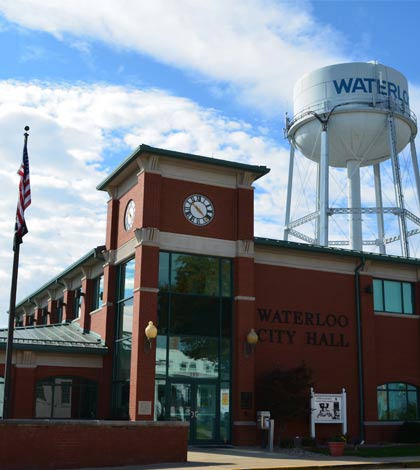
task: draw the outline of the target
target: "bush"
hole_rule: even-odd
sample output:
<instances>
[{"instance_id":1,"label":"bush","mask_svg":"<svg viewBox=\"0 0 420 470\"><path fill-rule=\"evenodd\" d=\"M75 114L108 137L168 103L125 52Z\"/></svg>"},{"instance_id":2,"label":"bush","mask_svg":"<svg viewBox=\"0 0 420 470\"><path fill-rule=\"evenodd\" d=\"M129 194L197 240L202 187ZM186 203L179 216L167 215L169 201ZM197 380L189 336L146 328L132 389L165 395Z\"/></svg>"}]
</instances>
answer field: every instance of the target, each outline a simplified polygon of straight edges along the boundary
<instances>
[{"instance_id":1,"label":"bush","mask_svg":"<svg viewBox=\"0 0 420 470\"><path fill-rule=\"evenodd\" d=\"M281 438L281 443L280 443L282 448L286 448L290 449L295 447L294 444L294 439L286 437L282 439Z\"/></svg>"},{"instance_id":2,"label":"bush","mask_svg":"<svg viewBox=\"0 0 420 470\"><path fill-rule=\"evenodd\" d=\"M305 447L316 447L316 441L314 438L310 437L303 437L302 440L302 446Z\"/></svg>"},{"instance_id":3,"label":"bush","mask_svg":"<svg viewBox=\"0 0 420 470\"><path fill-rule=\"evenodd\" d=\"M409 421L403 423L399 429L397 437L397 442L402 443L420 443L420 422L415 422Z\"/></svg>"}]
</instances>

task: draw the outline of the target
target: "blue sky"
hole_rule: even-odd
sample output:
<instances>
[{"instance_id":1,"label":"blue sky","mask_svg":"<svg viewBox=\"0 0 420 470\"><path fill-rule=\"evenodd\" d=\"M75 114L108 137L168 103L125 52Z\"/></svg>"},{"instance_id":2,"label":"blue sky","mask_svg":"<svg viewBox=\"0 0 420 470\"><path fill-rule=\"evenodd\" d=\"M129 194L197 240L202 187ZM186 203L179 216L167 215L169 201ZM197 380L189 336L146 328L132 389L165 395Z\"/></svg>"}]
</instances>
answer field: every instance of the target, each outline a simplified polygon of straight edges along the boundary
<instances>
[{"instance_id":1,"label":"blue sky","mask_svg":"<svg viewBox=\"0 0 420 470\"><path fill-rule=\"evenodd\" d=\"M29 232L22 247L18 299L30 293L93 247L104 243L107 195L95 190L96 185L138 145L144 144L272 167L271 173L259 182L256 192L256 235L281 238L288 162L288 147L282 135L284 112L293 113L293 84L301 75L318 67L341 62L377 60L402 72L409 81L412 110L420 112L420 76L418 26L420 3L416 1L343 1L205 0L103 1L0 0L0 117L1 157L0 182L2 197L0 202L0 325L6 324L12 258L11 247L18 182L16 172L21 156L23 126L31 125L29 145L33 202L27 213ZM301 161L300 179L312 183L315 171Z\"/></svg>"}]
</instances>

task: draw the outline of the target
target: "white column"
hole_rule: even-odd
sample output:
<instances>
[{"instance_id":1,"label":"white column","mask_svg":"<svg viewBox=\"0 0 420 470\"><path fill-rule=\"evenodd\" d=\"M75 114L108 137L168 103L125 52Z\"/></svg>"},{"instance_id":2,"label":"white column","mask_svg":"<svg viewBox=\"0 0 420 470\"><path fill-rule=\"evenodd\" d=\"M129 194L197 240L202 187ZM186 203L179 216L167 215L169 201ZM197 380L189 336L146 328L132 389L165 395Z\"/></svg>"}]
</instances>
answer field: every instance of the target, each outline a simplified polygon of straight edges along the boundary
<instances>
[{"instance_id":1,"label":"white column","mask_svg":"<svg viewBox=\"0 0 420 470\"><path fill-rule=\"evenodd\" d=\"M316 181L316 210L319 214L320 209L320 163L316 161L316 170L317 174ZM320 232L319 215L318 216L315 220L315 239L317 244L321 243L320 242Z\"/></svg>"},{"instance_id":2,"label":"white column","mask_svg":"<svg viewBox=\"0 0 420 470\"><path fill-rule=\"evenodd\" d=\"M328 223L329 201L329 152L328 145L329 147L327 125L323 123L323 129L321 133L320 171L320 185L319 204L320 208L319 221L319 231L320 235L319 240L320 245L327 246L328 244Z\"/></svg>"},{"instance_id":3,"label":"white column","mask_svg":"<svg viewBox=\"0 0 420 470\"><path fill-rule=\"evenodd\" d=\"M274 448L274 426L275 424L274 419L270 419L269 422L269 428L268 432L269 436L269 451L272 452L273 452Z\"/></svg>"},{"instance_id":4,"label":"white column","mask_svg":"<svg viewBox=\"0 0 420 470\"><path fill-rule=\"evenodd\" d=\"M402 257L409 257L409 247L407 233L407 229L404 208L404 200L402 191L402 187L400 169L397 151L396 150L395 122L392 113L388 117L388 134L390 151L393 173L396 201L397 205L400 210L399 218L399 222Z\"/></svg>"},{"instance_id":5,"label":"white column","mask_svg":"<svg viewBox=\"0 0 420 470\"><path fill-rule=\"evenodd\" d=\"M373 165L374 173L375 194L376 208L380 210L377 214L378 237L379 241L379 250L381 254L385 254L386 252L384 240L385 235L384 222L383 206L382 195L381 183L380 164L378 163Z\"/></svg>"},{"instance_id":6,"label":"white column","mask_svg":"<svg viewBox=\"0 0 420 470\"><path fill-rule=\"evenodd\" d=\"M412 162L413 169L415 177L417 194L418 201L419 203L419 208L420 206L420 179L418 162L414 136L411 136L410 143L410 147Z\"/></svg>"},{"instance_id":7,"label":"white column","mask_svg":"<svg viewBox=\"0 0 420 470\"><path fill-rule=\"evenodd\" d=\"M314 413L315 409L314 394L314 390L311 386L310 391L310 417L311 415L310 422L310 437L314 439L315 439L316 435L315 430L315 420Z\"/></svg>"},{"instance_id":8,"label":"white column","mask_svg":"<svg viewBox=\"0 0 420 470\"><path fill-rule=\"evenodd\" d=\"M347 406L346 395L346 391L343 387L342 392L342 420L343 418L342 431L343 435L346 435L347 433L348 426L347 425Z\"/></svg>"},{"instance_id":9,"label":"white column","mask_svg":"<svg viewBox=\"0 0 420 470\"><path fill-rule=\"evenodd\" d=\"M363 248L362 227L361 201L360 178L360 171L359 162L356 160L349 160L347 163L348 201L348 206L351 210L349 217L349 232L350 248L361 252Z\"/></svg>"},{"instance_id":10,"label":"white column","mask_svg":"<svg viewBox=\"0 0 420 470\"><path fill-rule=\"evenodd\" d=\"M294 159L294 155L295 151L294 147L291 142L290 144L289 167L288 181L287 194L286 206L285 219L284 240L288 241L289 230L288 226L290 222L290 211L291 207L292 187L293 181Z\"/></svg>"}]
</instances>

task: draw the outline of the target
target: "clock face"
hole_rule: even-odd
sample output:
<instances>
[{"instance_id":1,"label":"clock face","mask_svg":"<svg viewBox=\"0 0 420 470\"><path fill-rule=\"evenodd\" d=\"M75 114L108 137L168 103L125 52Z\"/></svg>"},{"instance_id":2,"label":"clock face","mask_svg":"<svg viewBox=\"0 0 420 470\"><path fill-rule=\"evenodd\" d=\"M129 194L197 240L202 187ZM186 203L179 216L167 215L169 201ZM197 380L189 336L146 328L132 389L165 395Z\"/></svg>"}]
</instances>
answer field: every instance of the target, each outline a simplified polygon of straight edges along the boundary
<instances>
[{"instance_id":1,"label":"clock face","mask_svg":"<svg viewBox=\"0 0 420 470\"><path fill-rule=\"evenodd\" d=\"M134 221L135 213L135 204L133 200L130 200L127 205L126 207L124 219L124 227L127 231L131 229L133 225Z\"/></svg>"},{"instance_id":2,"label":"clock face","mask_svg":"<svg viewBox=\"0 0 420 470\"><path fill-rule=\"evenodd\" d=\"M202 195L198 194L194 194L187 197L184 202L183 207L183 211L185 216L189 222L195 225L200 226L204 226L208 224L213 220L214 216L214 208L212 202L206 197Z\"/></svg>"}]
</instances>

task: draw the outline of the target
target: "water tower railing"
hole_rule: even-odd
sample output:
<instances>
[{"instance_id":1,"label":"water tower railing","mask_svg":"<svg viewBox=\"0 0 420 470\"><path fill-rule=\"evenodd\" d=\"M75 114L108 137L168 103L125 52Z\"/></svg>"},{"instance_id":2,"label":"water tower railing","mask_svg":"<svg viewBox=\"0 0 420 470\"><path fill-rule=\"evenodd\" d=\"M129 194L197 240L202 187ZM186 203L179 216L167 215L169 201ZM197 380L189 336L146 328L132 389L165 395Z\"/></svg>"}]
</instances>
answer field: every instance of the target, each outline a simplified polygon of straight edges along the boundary
<instances>
[{"instance_id":1,"label":"water tower railing","mask_svg":"<svg viewBox=\"0 0 420 470\"><path fill-rule=\"evenodd\" d=\"M354 106L360 106L360 110L362 111L366 109L389 111L402 116L411 120L417 128L417 118L414 112L407 106L394 100L388 99L387 100L377 101L352 101L341 103L337 105L329 107L329 103L325 101L316 105L311 105L306 107L301 111L295 115L294 115L292 119L287 121L287 126L286 131L293 127L294 124L308 116L316 114L320 115L329 113L334 108L341 108L346 107L348 110L355 111Z\"/></svg>"},{"instance_id":2,"label":"water tower railing","mask_svg":"<svg viewBox=\"0 0 420 470\"><path fill-rule=\"evenodd\" d=\"M380 213L398 215L403 211L406 218L413 222L418 227L407 231L407 237L409 237L420 234L420 218L408 210L395 207L365 207L363 208L330 208L329 212L331 216L337 214L349 214L353 213L370 214ZM318 210L305 216L290 222L285 228L287 229L289 234L310 244L318 244L317 240L304 233L300 232L295 228L315 219L319 214ZM386 245L392 243L401 239L401 235L393 235L384 238L383 240L378 239L374 240L363 240L363 245L372 245L379 246L382 242ZM328 240L328 246L347 246L350 244L349 240Z\"/></svg>"}]
</instances>

